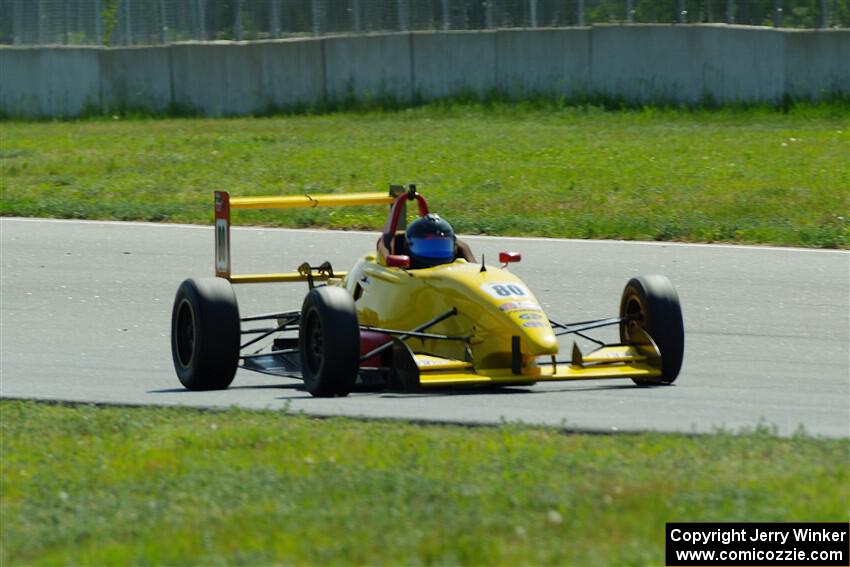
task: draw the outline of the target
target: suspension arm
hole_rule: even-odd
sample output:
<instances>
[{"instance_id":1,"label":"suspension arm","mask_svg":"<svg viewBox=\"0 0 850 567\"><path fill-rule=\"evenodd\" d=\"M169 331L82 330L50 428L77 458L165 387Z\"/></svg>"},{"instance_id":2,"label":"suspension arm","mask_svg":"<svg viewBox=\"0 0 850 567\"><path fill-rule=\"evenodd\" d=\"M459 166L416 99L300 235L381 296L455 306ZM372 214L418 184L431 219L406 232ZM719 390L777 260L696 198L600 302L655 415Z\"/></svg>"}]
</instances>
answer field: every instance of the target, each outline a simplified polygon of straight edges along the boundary
<instances>
[{"instance_id":1,"label":"suspension arm","mask_svg":"<svg viewBox=\"0 0 850 567\"><path fill-rule=\"evenodd\" d=\"M397 337L401 340L411 337L411 333L419 333L451 317L455 316L458 312L456 308L452 308L452 309L431 320L416 327L410 331L404 331ZM381 353L392 346L392 341L388 341L363 355L359 358L361 362Z\"/></svg>"}]
</instances>

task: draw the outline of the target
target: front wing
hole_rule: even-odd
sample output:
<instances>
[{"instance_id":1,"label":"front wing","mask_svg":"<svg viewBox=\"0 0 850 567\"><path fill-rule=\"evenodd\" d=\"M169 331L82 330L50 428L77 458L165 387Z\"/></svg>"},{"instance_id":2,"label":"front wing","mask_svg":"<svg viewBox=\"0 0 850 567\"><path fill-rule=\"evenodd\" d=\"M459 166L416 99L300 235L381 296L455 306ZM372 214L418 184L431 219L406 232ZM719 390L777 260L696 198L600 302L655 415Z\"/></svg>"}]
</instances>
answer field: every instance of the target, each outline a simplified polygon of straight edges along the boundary
<instances>
[{"instance_id":1,"label":"front wing","mask_svg":"<svg viewBox=\"0 0 850 567\"><path fill-rule=\"evenodd\" d=\"M533 384L539 382L634 378L648 380L661 377L660 355L654 344L649 343L642 345L617 345L605 346L585 355L574 345L572 358L568 361L554 360L540 363L537 367L523 368L518 375L510 368L492 368L475 370L471 363L425 355L412 354L419 372L418 380L420 387L439 387L473 385Z\"/></svg>"},{"instance_id":2,"label":"front wing","mask_svg":"<svg viewBox=\"0 0 850 567\"><path fill-rule=\"evenodd\" d=\"M371 384L376 376L389 376L390 383L407 390L432 387L525 384L541 382L631 378L641 382L651 383L662 376L660 351L651 337L638 329L635 343L606 345L584 355L576 344L573 345L571 359L565 360L539 358L536 365L520 367L518 357L516 367L476 369L471 361L455 360L422 353L414 353L403 339L408 335L427 335L418 329L414 331L388 331L394 335L389 342L361 357L362 361L370 360L377 351L391 348L391 366L386 368L368 368L361 366L361 381L364 385ZM298 353L298 337L274 338L271 349L263 348L251 353L241 355L242 368L271 375L300 377L301 363ZM277 327L243 330L243 334L257 334L261 335L244 344L243 349L277 333L297 330L298 311L245 318L243 322L276 319ZM420 327L426 327L450 315L454 312L445 314Z\"/></svg>"}]
</instances>

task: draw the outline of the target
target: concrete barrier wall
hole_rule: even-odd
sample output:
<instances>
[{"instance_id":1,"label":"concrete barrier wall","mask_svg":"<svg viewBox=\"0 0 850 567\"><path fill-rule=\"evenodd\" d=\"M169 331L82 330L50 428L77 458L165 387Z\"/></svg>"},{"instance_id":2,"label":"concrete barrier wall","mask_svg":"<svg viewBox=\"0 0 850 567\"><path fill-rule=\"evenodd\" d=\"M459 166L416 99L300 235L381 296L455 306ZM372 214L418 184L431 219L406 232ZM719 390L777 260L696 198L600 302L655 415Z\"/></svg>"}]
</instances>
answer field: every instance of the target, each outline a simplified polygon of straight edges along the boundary
<instances>
[{"instance_id":1,"label":"concrete barrier wall","mask_svg":"<svg viewBox=\"0 0 850 567\"><path fill-rule=\"evenodd\" d=\"M170 57L171 53L168 47L154 47L150 48L130 48L103 50L99 53L100 98L97 106L106 111L118 111L130 108L145 108L158 112L168 109L172 101L172 89Z\"/></svg>"},{"instance_id":2,"label":"concrete barrier wall","mask_svg":"<svg viewBox=\"0 0 850 567\"><path fill-rule=\"evenodd\" d=\"M812 93L837 92L850 93L850 32L846 30L824 30L820 33L791 32L785 35L786 48L785 69L785 89L790 96L812 96Z\"/></svg>"},{"instance_id":3,"label":"concrete barrier wall","mask_svg":"<svg viewBox=\"0 0 850 567\"><path fill-rule=\"evenodd\" d=\"M100 103L100 58L103 51L95 48L59 49L29 48L0 49L0 109L9 115L32 117L74 116L84 112L98 110Z\"/></svg>"},{"instance_id":4,"label":"concrete barrier wall","mask_svg":"<svg viewBox=\"0 0 850 567\"><path fill-rule=\"evenodd\" d=\"M533 96L539 94L569 97L585 94L591 92L591 28L575 28L566 33L562 30L537 30L530 36L527 30L503 30L496 33L496 77L499 88L515 97Z\"/></svg>"},{"instance_id":5,"label":"concrete barrier wall","mask_svg":"<svg viewBox=\"0 0 850 567\"><path fill-rule=\"evenodd\" d=\"M498 32L492 31L475 31L471 32L417 32L412 34L413 83L414 91L421 98L427 100L462 94L484 95L497 86L496 77L496 36Z\"/></svg>"},{"instance_id":6,"label":"concrete barrier wall","mask_svg":"<svg viewBox=\"0 0 850 567\"><path fill-rule=\"evenodd\" d=\"M411 34L387 34L376 36L331 37L324 39L324 64L325 92L328 97L335 100L355 99L368 101L386 97L400 101L409 102L413 94Z\"/></svg>"},{"instance_id":7,"label":"concrete barrier wall","mask_svg":"<svg viewBox=\"0 0 850 567\"><path fill-rule=\"evenodd\" d=\"M677 26L646 27L618 27L604 26L593 30L591 62L591 83L593 91L616 97L645 102L654 100L692 102L699 99L702 87L699 42L701 29Z\"/></svg>"},{"instance_id":8,"label":"concrete barrier wall","mask_svg":"<svg viewBox=\"0 0 850 567\"><path fill-rule=\"evenodd\" d=\"M702 92L721 102L727 102L739 100L749 100L774 102L780 100L785 93L785 62L790 55L784 45L788 34L784 32L776 33L772 29L758 28L725 30L718 27L705 27L700 34L699 50L702 54L699 61L702 71ZM820 98L827 94L814 90L804 95L810 98ZM845 77L845 84L850 88L849 77Z\"/></svg>"},{"instance_id":9,"label":"concrete barrier wall","mask_svg":"<svg viewBox=\"0 0 850 567\"><path fill-rule=\"evenodd\" d=\"M298 39L245 43L190 43L159 47L132 48L0 47L0 109L13 117L70 117L87 112L132 109L164 110L172 106L199 111L209 116L253 114L329 101L392 99L402 102L467 94L485 95L494 91L518 98L536 95L572 97L601 95L639 102L672 102L690 104L709 98L719 101L776 102L787 94L816 100L836 92L850 95L850 30L790 30L718 25L606 25L589 28L455 32L422 32Z\"/></svg>"}]
</instances>

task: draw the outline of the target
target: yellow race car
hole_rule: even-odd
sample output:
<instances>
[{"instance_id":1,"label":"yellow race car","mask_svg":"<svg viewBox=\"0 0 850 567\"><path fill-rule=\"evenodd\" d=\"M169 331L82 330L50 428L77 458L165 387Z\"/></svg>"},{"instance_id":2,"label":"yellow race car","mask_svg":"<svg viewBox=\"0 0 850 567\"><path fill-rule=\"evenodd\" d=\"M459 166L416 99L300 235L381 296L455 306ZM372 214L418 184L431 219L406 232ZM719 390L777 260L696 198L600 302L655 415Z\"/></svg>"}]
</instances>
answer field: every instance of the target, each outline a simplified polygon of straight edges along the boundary
<instances>
[{"instance_id":1,"label":"yellow race car","mask_svg":"<svg viewBox=\"0 0 850 567\"><path fill-rule=\"evenodd\" d=\"M615 378L628 378L641 385L672 384L681 369L684 349L683 321L677 293L667 278L655 275L631 278L623 289L618 317L562 324L547 317L531 290L506 268L521 259L519 252L501 252L499 267L476 261L469 247L455 237L449 225L430 212L426 200L414 187L392 186L390 192L276 197L232 197L226 192L215 192L215 278L185 279L177 291L172 313L171 345L174 365L180 382L190 390L227 389L239 367L268 374L301 378L312 396L345 396L358 386L411 391L432 387L529 385L539 382ZM328 262L316 267L303 262L296 273L231 275L230 232L232 209L310 207L390 204L389 217L376 247L361 257L348 272L336 272ZM233 284L305 281L309 288L300 310L241 317ZM558 335L577 335L599 346L584 354L575 343L567 359L559 358ZM588 331L607 326L619 326L620 343L609 345L590 336ZM417 205L418 217L407 226L407 204Z\"/></svg>"}]
</instances>

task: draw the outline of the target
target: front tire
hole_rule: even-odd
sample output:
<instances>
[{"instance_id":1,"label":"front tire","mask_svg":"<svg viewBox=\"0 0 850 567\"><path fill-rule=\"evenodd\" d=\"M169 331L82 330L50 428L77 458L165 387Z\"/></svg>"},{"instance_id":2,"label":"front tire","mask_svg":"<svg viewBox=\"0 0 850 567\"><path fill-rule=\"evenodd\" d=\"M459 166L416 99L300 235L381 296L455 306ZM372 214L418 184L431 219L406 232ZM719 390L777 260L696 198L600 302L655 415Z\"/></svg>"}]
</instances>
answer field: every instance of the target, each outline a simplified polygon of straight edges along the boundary
<instances>
[{"instance_id":1,"label":"front tire","mask_svg":"<svg viewBox=\"0 0 850 567\"><path fill-rule=\"evenodd\" d=\"M648 275L632 278L624 289L620 306L620 317L631 317L631 319L620 323L620 338L622 343L632 343L637 341L641 330L647 332L657 346L661 356L662 376L656 379L633 378L634 382L639 385L656 384L669 384L675 381L680 371L683 360L684 348L684 331L682 314L677 291L666 277L658 275Z\"/></svg>"},{"instance_id":2,"label":"front tire","mask_svg":"<svg viewBox=\"0 0 850 567\"><path fill-rule=\"evenodd\" d=\"M347 396L353 388L358 374L360 362L360 333L354 300L344 288L332 286L323 286L312 289L307 295L303 303L300 322L299 344L302 373L306 388L311 395L318 397Z\"/></svg>"},{"instance_id":3,"label":"front tire","mask_svg":"<svg viewBox=\"0 0 850 567\"><path fill-rule=\"evenodd\" d=\"M240 346L240 321L237 300L230 282L221 278L185 279L178 288L172 311L171 342L174 367L181 384L189 390L211 390L226 389L233 380L238 365Z\"/></svg>"}]
</instances>

